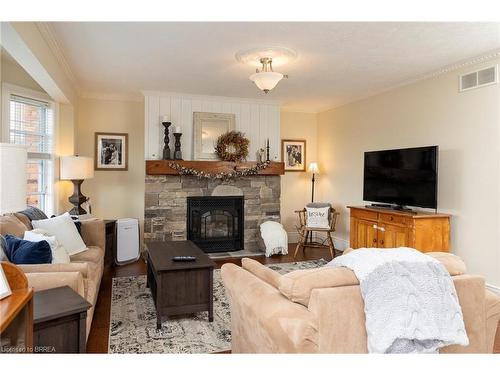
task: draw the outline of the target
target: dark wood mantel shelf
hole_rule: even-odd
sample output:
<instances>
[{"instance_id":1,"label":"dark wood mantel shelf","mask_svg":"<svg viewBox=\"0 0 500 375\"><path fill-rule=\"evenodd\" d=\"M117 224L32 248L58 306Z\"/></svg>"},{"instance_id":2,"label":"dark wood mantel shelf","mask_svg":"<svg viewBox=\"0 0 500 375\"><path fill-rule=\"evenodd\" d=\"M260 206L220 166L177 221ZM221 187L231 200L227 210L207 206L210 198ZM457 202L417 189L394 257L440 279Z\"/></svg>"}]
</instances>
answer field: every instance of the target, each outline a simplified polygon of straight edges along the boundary
<instances>
[{"instance_id":1,"label":"dark wood mantel shelf","mask_svg":"<svg viewBox=\"0 0 500 375\"><path fill-rule=\"evenodd\" d=\"M177 160L175 162L186 167L213 173L219 173L223 172L226 173L238 169L242 169L249 168L256 165L256 162L240 162L240 163L221 161L183 161ZM146 175L179 175L179 172L174 169L170 168L168 164L173 160L146 160ZM263 170L259 171L258 175L284 175L284 162L271 162L270 166Z\"/></svg>"}]
</instances>

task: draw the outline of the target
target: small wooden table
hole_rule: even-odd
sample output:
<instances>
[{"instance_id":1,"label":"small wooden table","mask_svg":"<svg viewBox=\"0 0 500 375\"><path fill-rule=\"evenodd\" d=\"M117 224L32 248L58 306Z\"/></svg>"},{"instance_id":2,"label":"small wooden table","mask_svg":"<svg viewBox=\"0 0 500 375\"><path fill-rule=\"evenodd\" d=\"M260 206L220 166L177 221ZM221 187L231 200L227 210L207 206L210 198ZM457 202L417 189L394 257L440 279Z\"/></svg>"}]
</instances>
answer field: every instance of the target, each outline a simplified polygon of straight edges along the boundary
<instances>
[{"instance_id":1,"label":"small wooden table","mask_svg":"<svg viewBox=\"0 0 500 375\"><path fill-rule=\"evenodd\" d=\"M105 226L105 234L106 238L105 245L105 256L104 263L105 267L114 267L116 262L115 263L116 257L116 219L108 219L104 220Z\"/></svg>"},{"instance_id":2,"label":"small wooden table","mask_svg":"<svg viewBox=\"0 0 500 375\"><path fill-rule=\"evenodd\" d=\"M86 353L86 323L87 311L91 306L91 304L67 286L40 291L34 293L34 351L38 353Z\"/></svg>"},{"instance_id":3,"label":"small wooden table","mask_svg":"<svg viewBox=\"0 0 500 375\"><path fill-rule=\"evenodd\" d=\"M4 262L0 262L0 267L2 267L11 290L12 294L0 300L0 353L30 353L33 348L33 289L28 287L28 281L24 273L21 269L12 263Z\"/></svg>"},{"instance_id":4,"label":"small wooden table","mask_svg":"<svg viewBox=\"0 0 500 375\"><path fill-rule=\"evenodd\" d=\"M162 317L173 315L186 314L204 311L209 311L209 321L213 322L213 271L215 264L208 256L191 241L174 241L156 242L152 241L146 243L147 249L147 285L151 290L157 313L157 328L161 330ZM188 256L197 256L196 261L186 262L176 262L172 261L172 256Z\"/></svg>"}]
</instances>

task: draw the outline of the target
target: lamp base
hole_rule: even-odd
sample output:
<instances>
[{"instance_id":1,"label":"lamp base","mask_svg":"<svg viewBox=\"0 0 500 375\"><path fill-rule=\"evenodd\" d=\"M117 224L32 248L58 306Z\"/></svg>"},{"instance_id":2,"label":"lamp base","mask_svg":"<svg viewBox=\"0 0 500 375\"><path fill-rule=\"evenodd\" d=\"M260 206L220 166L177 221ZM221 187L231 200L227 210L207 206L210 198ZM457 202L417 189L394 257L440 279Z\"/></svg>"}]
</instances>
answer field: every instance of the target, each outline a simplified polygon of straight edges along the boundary
<instances>
[{"instance_id":1,"label":"lamp base","mask_svg":"<svg viewBox=\"0 0 500 375\"><path fill-rule=\"evenodd\" d=\"M81 205L82 204L87 201L87 197L84 196L81 192L81 184L82 184L84 180L70 180L73 182L74 186L74 190L73 195L70 196L68 200L74 207L68 212L72 215L82 215L87 213L87 211L82 208Z\"/></svg>"}]
</instances>

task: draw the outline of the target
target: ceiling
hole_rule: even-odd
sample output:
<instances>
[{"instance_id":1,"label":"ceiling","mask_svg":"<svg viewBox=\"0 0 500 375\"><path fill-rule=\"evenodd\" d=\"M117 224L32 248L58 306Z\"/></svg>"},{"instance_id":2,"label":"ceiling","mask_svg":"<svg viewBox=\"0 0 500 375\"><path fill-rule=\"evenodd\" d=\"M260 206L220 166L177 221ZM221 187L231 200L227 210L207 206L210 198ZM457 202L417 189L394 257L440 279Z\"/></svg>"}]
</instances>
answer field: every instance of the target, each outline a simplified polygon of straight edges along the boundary
<instances>
[{"instance_id":1,"label":"ceiling","mask_svg":"<svg viewBox=\"0 0 500 375\"><path fill-rule=\"evenodd\" d=\"M315 112L355 100L414 79L460 61L500 49L500 23L339 23L296 23L292 22L278 23L209 23L75 22L49 23L54 37L74 75L81 91L102 94L139 95L141 90L150 90L222 96L280 100L286 109ZM298 59L276 70L289 75L289 79L281 81L276 88L266 95L258 90L247 77L255 71L253 67L237 63L235 53L240 50L260 46L282 46L291 48L298 53Z\"/></svg>"}]
</instances>

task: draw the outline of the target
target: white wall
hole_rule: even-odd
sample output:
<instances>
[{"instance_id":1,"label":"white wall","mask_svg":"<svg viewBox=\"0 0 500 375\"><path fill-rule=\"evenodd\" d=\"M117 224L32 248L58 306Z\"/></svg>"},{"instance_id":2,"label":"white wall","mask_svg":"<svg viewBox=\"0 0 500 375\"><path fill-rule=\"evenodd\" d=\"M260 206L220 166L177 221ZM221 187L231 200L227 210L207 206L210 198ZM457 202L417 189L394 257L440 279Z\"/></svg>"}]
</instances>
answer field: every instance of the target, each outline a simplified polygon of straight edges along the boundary
<instances>
[{"instance_id":1,"label":"white wall","mask_svg":"<svg viewBox=\"0 0 500 375\"><path fill-rule=\"evenodd\" d=\"M256 153L259 148L265 147L267 138L270 142L270 160L280 160L280 108L277 103L234 98L180 94L145 92L145 159L161 159L163 147L164 129L160 122L160 116L167 115L171 118L172 126L181 126L183 134L181 139L183 159L188 160L193 160L193 112L235 113L236 120L235 129L245 133L250 142L248 160L256 160ZM170 136L171 150L174 150L174 137Z\"/></svg>"},{"instance_id":2,"label":"white wall","mask_svg":"<svg viewBox=\"0 0 500 375\"><path fill-rule=\"evenodd\" d=\"M454 71L318 114L318 149L320 163L326 170L320 182L321 199L331 201L342 211L337 235L346 240L349 238L349 215L346 205L362 204L363 156L364 151L430 145L440 145L439 162L438 211L453 214L451 228L451 251L464 259L471 273L484 275L489 283L500 286L499 211L500 175L499 171L500 149L500 86L496 85L458 93L458 75L500 62L496 60Z\"/></svg>"}]
</instances>

